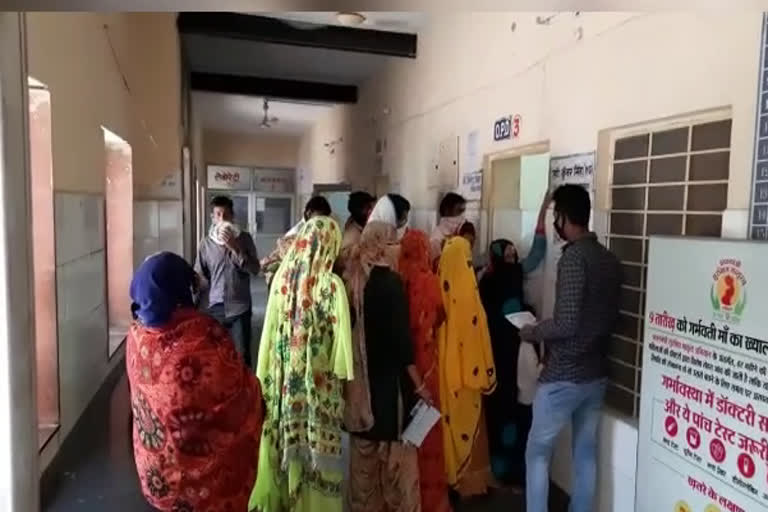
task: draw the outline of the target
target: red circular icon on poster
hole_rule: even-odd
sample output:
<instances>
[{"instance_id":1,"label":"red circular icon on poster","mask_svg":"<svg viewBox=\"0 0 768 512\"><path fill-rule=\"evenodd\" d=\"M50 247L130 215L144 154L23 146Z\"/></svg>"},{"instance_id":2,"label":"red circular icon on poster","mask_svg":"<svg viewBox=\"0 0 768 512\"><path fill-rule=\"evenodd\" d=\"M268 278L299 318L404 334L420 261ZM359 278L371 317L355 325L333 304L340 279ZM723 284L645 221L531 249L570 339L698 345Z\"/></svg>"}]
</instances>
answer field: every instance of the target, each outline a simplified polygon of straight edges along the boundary
<instances>
[{"instance_id":1,"label":"red circular icon on poster","mask_svg":"<svg viewBox=\"0 0 768 512\"><path fill-rule=\"evenodd\" d=\"M665 429L668 435L673 438L677 436L678 431L678 427L677 422L673 416L667 416L665 420Z\"/></svg>"},{"instance_id":2,"label":"red circular icon on poster","mask_svg":"<svg viewBox=\"0 0 768 512\"><path fill-rule=\"evenodd\" d=\"M726 457L726 452L724 444L718 439L713 439L710 444L710 454L713 460L718 463L722 463Z\"/></svg>"},{"instance_id":3,"label":"red circular icon on poster","mask_svg":"<svg viewBox=\"0 0 768 512\"><path fill-rule=\"evenodd\" d=\"M756 469L754 462L750 455L743 453L739 455L737 462L740 473L746 478L750 479L754 476Z\"/></svg>"},{"instance_id":4,"label":"red circular icon on poster","mask_svg":"<svg viewBox=\"0 0 768 512\"><path fill-rule=\"evenodd\" d=\"M693 450L698 449L701 443L701 437L698 431L693 427L689 427L687 430L686 437L689 445Z\"/></svg>"}]
</instances>

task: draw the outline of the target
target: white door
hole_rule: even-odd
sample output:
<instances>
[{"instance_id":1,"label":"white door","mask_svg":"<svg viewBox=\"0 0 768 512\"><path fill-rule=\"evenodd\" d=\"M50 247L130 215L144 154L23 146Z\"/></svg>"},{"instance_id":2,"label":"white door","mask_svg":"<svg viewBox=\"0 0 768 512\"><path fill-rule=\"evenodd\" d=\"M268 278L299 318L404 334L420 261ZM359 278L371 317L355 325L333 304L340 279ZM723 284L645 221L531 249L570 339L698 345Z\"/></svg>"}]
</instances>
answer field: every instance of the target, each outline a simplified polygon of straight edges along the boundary
<instances>
[{"instance_id":1,"label":"white door","mask_svg":"<svg viewBox=\"0 0 768 512\"><path fill-rule=\"evenodd\" d=\"M277 240L290 230L293 224L294 199L293 195L257 193L252 193L252 206L254 229L250 231L254 237L255 244L260 258L266 256L274 250Z\"/></svg>"}]
</instances>

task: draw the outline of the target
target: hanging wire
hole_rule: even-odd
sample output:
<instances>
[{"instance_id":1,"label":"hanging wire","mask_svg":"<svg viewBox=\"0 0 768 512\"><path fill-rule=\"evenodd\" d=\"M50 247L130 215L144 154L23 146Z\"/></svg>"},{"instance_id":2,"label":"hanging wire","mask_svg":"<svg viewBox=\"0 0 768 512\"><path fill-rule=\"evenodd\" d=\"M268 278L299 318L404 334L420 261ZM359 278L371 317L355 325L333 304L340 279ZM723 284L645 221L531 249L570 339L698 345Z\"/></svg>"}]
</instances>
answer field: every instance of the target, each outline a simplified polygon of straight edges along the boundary
<instances>
[{"instance_id":1,"label":"hanging wire","mask_svg":"<svg viewBox=\"0 0 768 512\"><path fill-rule=\"evenodd\" d=\"M103 27L107 41L111 51L117 70L121 77L124 85L128 93L131 94L131 90L126 76L121 67L114 44L110 36L109 27L106 23Z\"/></svg>"}]
</instances>

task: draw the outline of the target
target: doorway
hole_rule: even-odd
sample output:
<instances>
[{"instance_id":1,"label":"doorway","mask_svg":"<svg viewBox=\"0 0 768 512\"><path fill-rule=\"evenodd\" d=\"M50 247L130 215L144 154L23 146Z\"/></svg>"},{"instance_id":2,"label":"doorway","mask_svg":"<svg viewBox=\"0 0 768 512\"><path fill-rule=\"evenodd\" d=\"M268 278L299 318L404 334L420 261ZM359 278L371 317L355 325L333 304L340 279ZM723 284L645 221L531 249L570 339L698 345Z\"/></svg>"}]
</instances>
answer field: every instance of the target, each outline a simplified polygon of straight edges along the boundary
<instances>
[{"instance_id":1,"label":"doorway","mask_svg":"<svg viewBox=\"0 0 768 512\"><path fill-rule=\"evenodd\" d=\"M538 145L530 148L523 148L514 152L489 157L490 169L487 192L488 202L488 240L507 239L514 243L521 257L526 257L533 243L540 208L549 186L549 164L550 156L547 145ZM543 312L546 259L536 270L526 276L525 287L526 302L538 312Z\"/></svg>"},{"instance_id":2,"label":"doorway","mask_svg":"<svg viewBox=\"0 0 768 512\"><path fill-rule=\"evenodd\" d=\"M489 228L489 240L507 238L523 249L530 247L535 230L540 206L548 188L549 178L549 152L543 152L502 157L491 161L491 181L489 216L491 220Z\"/></svg>"},{"instance_id":3,"label":"doorway","mask_svg":"<svg viewBox=\"0 0 768 512\"><path fill-rule=\"evenodd\" d=\"M339 224L340 229L343 231L349 217L348 206L349 196L351 192L351 186L346 184L318 184L313 187L313 195L319 195L325 197L328 201L331 207L332 212L332 216Z\"/></svg>"}]
</instances>

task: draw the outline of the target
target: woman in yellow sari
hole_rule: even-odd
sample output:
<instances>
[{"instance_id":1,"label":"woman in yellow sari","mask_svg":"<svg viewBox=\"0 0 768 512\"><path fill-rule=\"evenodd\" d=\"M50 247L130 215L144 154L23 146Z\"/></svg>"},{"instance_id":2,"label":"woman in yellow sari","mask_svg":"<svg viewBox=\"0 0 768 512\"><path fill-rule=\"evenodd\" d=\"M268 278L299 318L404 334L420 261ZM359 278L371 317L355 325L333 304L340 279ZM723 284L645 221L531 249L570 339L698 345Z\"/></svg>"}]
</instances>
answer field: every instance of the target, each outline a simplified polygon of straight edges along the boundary
<instances>
[{"instance_id":1,"label":"woman in yellow sari","mask_svg":"<svg viewBox=\"0 0 768 512\"><path fill-rule=\"evenodd\" d=\"M486 493L491 481L487 439L482 411L482 395L492 393L496 385L496 375L486 316L479 294L475 275L472 264L471 241L475 236L456 236L446 242L439 263L439 275L446 314L446 321L439 331L439 365L441 373L440 400L443 410L443 430L446 470L449 484L463 497Z\"/></svg>"}]
</instances>

